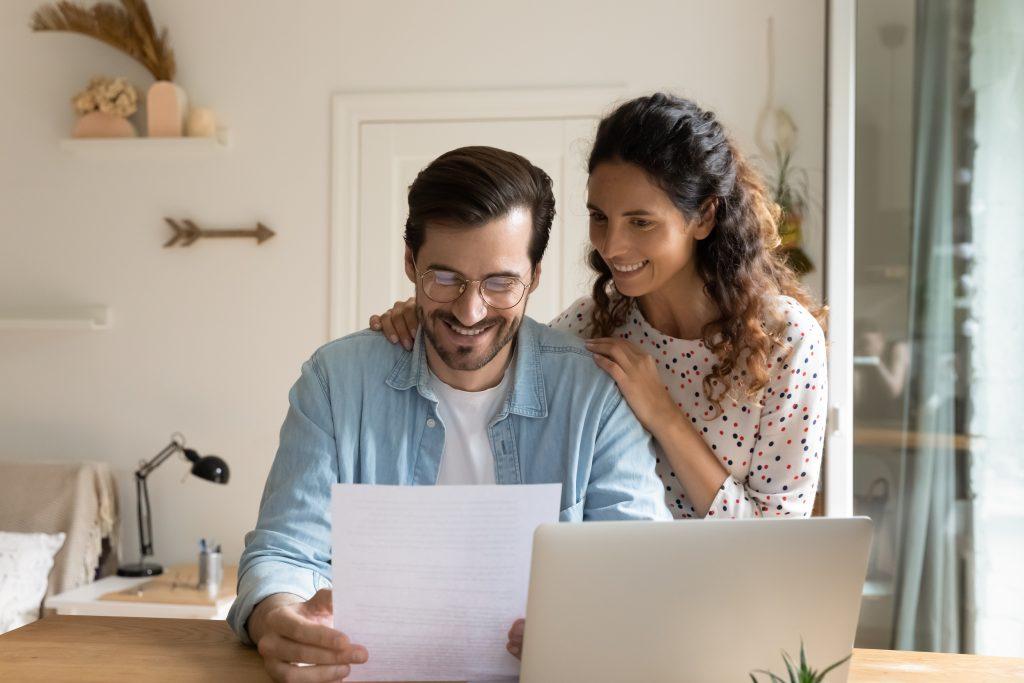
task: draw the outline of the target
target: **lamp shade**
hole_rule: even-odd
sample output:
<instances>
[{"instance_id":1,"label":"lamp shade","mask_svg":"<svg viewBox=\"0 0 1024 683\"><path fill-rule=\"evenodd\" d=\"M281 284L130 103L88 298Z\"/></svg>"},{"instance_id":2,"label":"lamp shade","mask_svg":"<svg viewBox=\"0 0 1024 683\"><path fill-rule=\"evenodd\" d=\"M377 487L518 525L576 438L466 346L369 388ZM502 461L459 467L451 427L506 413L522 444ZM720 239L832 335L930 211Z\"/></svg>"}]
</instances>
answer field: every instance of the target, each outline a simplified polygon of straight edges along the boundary
<instances>
[{"instance_id":1,"label":"lamp shade","mask_svg":"<svg viewBox=\"0 0 1024 683\"><path fill-rule=\"evenodd\" d=\"M200 456L197 452L191 449L183 449L186 456L193 464L191 469L191 473L200 478L211 481L215 483L224 484L228 483L230 474L228 465L224 460L215 455Z\"/></svg>"}]
</instances>

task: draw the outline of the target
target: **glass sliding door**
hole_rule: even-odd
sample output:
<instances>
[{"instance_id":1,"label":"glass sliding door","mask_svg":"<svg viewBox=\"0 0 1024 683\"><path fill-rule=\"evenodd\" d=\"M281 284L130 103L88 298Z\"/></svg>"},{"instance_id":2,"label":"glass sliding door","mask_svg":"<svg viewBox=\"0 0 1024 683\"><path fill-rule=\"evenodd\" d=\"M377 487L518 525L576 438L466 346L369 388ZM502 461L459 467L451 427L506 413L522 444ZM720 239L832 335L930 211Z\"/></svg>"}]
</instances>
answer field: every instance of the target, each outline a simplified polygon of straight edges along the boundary
<instances>
[{"instance_id":1,"label":"glass sliding door","mask_svg":"<svg viewBox=\"0 0 1024 683\"><path fill-rule=\"evenodd\" d=\"M876 531L857 641L857 646L1024 656L1024 599L1017 585L1024 572L1024 513L1020 502L1024 493L1024 420L1016 413L1024 398L1024 131L1024 4L1015 0L859 0L857 5L855 162L854 371L854 512L874 518Z\"/></svg>"}]
</instances>

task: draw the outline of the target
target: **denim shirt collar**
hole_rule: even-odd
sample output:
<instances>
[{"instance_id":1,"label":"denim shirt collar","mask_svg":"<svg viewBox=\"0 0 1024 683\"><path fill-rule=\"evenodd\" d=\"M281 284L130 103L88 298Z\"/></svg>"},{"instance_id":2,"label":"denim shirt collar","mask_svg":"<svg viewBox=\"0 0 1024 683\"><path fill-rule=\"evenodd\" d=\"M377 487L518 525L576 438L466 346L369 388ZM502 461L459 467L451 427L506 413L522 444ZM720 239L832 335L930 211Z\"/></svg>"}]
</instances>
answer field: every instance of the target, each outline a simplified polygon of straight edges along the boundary
<instances>
[{"instance_id":1,"label":"denim shirt collar","mask_svg":"<svg viewBox=\"0 0 1024 683\"><path fill-rule=\"evenodd\" d=\"M536 331L537 322L525 316L517 333L512 387L506 402L496 421L503 419L510 413L526 417L544 418L548 415L545 387L540 361L540 341ZM386 382L391 387L398 390L408 390L415 387L420 395L436 404L437 397L431 389L426 354L426 341L421 327L417 334L412 351L404 354L395 365Z\"/></svg>"}]
</instances>

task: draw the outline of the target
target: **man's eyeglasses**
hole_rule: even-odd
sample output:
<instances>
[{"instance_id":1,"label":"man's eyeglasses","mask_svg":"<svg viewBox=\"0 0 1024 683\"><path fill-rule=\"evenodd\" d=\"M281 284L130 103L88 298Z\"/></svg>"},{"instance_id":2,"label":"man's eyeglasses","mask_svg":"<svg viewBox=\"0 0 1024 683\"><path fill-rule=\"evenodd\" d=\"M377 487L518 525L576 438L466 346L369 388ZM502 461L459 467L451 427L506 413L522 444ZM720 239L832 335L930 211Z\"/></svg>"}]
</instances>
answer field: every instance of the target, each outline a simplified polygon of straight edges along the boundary
<instances>
[{"instance_id":1,"label":"man's eyeglasses","mask_svg":"<svg viewBox=\"0 0 1024 683\"><path fill-rule=\"evenodd\" d=\"M522 299L529 285L512 276L493 276L480 280L468 280L452 271L430 269L419 275L419 280L424 293L428 298L437 303L450 303L455 301L473 284L479 284L481 298L490 307L496 309L507 309L515 307Z\"/></svg>"}]
</instances>

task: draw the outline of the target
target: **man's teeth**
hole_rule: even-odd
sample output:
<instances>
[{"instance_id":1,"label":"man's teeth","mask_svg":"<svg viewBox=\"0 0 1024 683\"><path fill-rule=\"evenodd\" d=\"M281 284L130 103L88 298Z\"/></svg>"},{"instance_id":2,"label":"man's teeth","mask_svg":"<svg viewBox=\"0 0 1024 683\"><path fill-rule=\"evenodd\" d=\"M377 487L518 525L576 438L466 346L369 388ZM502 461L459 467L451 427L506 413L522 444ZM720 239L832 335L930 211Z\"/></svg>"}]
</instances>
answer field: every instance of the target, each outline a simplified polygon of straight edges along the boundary
<instances>
[{"instance_id":1,"label":"man's teeth","mask_svg":"<svg viewBox=\"0 0 1024 683\"><path fill-rule=\"evenodd\" d=\"M629 265L622 265L612 264L612 266L616 271L621 272L632 272L638 270L646 265L650 261L646 260L645 260Z\"/></svg>"},{"instance_id":2,"label":"man's teeth","mask_svg":"<svg viewBox=\"0 0 1024 683\"><path fill-rule=\"evenodd\" d=\"M460 334L468 336L475 336L489 329L489 326L484 328L472 329L465 328L453 323L449 323L449 326L455 331Z\"/></svg>"}]
</instances>

